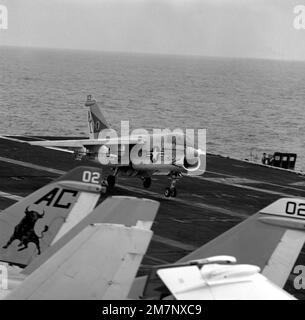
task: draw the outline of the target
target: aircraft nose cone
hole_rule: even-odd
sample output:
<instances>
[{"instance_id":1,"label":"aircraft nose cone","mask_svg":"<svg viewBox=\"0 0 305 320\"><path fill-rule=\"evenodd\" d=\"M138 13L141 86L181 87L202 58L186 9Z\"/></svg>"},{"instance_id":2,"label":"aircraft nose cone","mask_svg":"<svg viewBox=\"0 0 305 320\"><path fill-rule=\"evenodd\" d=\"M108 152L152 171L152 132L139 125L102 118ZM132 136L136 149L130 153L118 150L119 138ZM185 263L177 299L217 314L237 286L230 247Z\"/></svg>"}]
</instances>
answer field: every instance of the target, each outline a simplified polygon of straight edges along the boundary
<instances>
[{"instance_id":1,"label":"aircraft nose cone","mask_svg":"<svg viewBox=\"0 0 305 320\"><path fill-rule=\"evenodd\" d=\"M196 148L191 147L187 147L185 151L185 155L187 163L191 165L193 165L197 163L198 161L199 154L198 150L194 149Z\"/></svg>"},{"instance_id":2,"label":"aircraft nose cone","mask_svg":"<svg viewBox=\"0 0 305 320\"><path fill-rule=\"evenodd\" d=\"M195 148L191 147L187 147L186 150L185 154L187 159L187 160L191 160L198 157L199 155L198 149L197 151Z\"/></svg>"}]
</instances>

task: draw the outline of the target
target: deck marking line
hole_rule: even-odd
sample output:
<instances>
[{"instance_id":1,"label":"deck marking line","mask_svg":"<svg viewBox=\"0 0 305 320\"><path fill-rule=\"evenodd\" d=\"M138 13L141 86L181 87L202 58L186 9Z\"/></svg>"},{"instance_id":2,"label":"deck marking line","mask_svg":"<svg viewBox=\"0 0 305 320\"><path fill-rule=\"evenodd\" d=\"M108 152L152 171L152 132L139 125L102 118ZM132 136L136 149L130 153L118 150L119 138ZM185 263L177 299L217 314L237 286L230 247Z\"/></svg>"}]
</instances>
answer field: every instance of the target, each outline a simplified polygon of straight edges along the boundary
<instances>
[{"instance_id":1,"label":"deck marking line","mask_svg":"<svg viewBox=\"0 0 305 320\"><path fill-rule=\"evenodd\" d=\"M203 180L220 184L231 186L248 190L260 192L274 195L278 195L286 197L296 197L296 195L292 195L287 193L260 188L234 183L229 182L222 178L212 178L201 176L199 178L199 176L195 178L197 178L201 180ZM300 190L297 191L301 191L305 192L305 190L298 189Z\"/></svg>"},{"instance_id":2,"label":"deck marking line","mask_svg":"<svg viewBox=\"0 0 305 320\"><path fill-rule=\"evenodd\" d=\"M305 192L305 190L300 188L297 188L290 185L296 184L294 183L288 185L290 186L286 185L282 185L273 183L266 181L257 180L251 179L252 182L248 182L250 183L254 183L254 181L258 184L264 184L272 186L280 187L282 188L294 190L298 191ZM237 176L211 171L207 170L204 172L209 173L221 176L231 178L238 178ZM194 176L194 178L200 178L203 176ZM305 180L304 183L305 185Z\"/></svg>"},{"instance_id":3,"label":"deck marking line","mask_svg":"<svg viewBox=\"0 0 305 320\"><path fill-rule=\"evenodd\" d=\"M17 165L26 167L34 169L41 171L44 171L61 175L67 172L61 170L49 168L44 166L37 165L27 162L16 160L4 157L0 157L0 161L1 161L14 164Z\"/></svg>"},{"instance_id":4,"label":"deck marking line","mask_svg":"<svg viewBox=\"0 0 305 320\"><path fill-rule=\"evenodd\" d=\"M162 236L154 235L153 237L153 241L157 242L174 247L176 247L186 251L193 251L198 248L198 247L191 245L183 243L179 241L174 240L163 237Z\"/></svg>"},{"instance_id":5,"label":"deck marking line","mask_svg":"<svg viewBox=\"0 0 305 320\"><path fill-rule=\"evenodd\" d=\"M21 196L11 194L6 192L0 191L0 197L2 197L17 201L19 201L24 198Z\"/></svg>"}]
</instances>

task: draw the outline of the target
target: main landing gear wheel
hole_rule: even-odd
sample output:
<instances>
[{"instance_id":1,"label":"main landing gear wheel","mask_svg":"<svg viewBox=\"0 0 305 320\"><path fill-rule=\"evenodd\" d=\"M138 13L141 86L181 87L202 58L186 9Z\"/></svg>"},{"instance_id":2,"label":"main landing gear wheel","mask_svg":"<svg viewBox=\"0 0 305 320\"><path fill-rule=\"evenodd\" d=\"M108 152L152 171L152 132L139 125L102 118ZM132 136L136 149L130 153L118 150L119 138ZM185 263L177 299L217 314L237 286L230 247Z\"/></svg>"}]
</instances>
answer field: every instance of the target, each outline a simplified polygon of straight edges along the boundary
<instances>
[{"instance_id":1,"label":"main landing gear wheel","mask_svg":"<svg viewBox=\"0 0 305 320\"><path fill-rule=\"evenodd\" d=\"M170 191L170 196L172 197L176 197L177 193L177 191L175 187L173 188L171 188Z\"/></svg>"},{"instance_id":2,"label":"main landing gear wheel","mask_svg":"<svg viewBox=\"0 0 305 320\"><path fill-rule=\"evenodd\" d=\"M150 177L146 177L148 178L144 178L143 182L143 186L144 188L148 188L152 185L151 184L152 181Z\"/></svg>"},{"instance_id":3,"label":"main landing gear wheel","mask_svg":"<svg viewBox=\"0 0 305 320\"><path fill-rule=\"evenodd\" d=\"M109 189L113 189L115 185L116 180L115 176L111 175L110 174L107 178L107 182Z\"/></svg>"},{"instance_id":4,"label":"main landing gear wheel","mask_svg":"<svg viewBox=\"0 0 305 320\"><path fill-rule=\"evenodd\" d=\"M168 187L166 188L164 193L165 197L176 197L177 193L177 191L175 187L171 188Z\"/></svg>"},{"instance_id":5,"label":"main landing gear wheel","mask_svg":"<svg viewBox=\"0 0 305 320\"><path fill-rule=\"evenodd\" d=\"M170 197L170 188L168 187L166 188L164 193L165 197Z\"/></svg>"}]
</instances>

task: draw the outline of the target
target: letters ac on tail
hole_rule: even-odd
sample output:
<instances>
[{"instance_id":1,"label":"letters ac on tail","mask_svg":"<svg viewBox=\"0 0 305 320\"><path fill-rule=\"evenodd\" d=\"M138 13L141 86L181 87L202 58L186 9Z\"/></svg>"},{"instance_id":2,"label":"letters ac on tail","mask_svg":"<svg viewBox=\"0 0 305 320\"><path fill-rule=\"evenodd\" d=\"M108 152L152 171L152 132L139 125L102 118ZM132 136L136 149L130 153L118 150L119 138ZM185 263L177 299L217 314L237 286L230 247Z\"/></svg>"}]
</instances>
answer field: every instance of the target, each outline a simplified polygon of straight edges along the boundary
<instances>
[{"instance_id":1,"label":"letters ac on tail","mask_svg":"<svg viewBox=\"0 0 305 320\"><path fill-rule=\"evenodd\" d=\"M51 183L45 186L0 213L0 261L8 262L12 264L23 266L27 265L38 255L42 253L89 213L93 210L103 190L101 184L102 180L102 170L89 167L78 167Z\"/></svg>"}]
</instances>

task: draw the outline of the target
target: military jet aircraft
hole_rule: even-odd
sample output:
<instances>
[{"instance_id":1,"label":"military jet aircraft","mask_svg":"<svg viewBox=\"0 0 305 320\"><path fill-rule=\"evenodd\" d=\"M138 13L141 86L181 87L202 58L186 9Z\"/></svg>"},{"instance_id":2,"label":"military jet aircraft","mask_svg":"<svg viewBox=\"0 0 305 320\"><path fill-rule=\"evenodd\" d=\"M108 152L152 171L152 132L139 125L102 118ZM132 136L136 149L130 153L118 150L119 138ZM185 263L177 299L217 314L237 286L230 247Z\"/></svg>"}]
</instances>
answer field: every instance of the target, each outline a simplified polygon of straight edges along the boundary
<instances>
[{"instance_id":1,"label":"military jet aircraft","mask_svg":"<svg viewBox=\"0 0 305 320\"><path fill-rule=\"evenodd\" d=\"M151 184L153 174L164 175L168 175L170 179L170 186L166 187L164 194L167 197L174 197L177 195L176 184L179 178L185 175L189 176L200 175L204 173L206 165L205 138L205 133L201 140L200 148L194 146L194 137L189 135L181 130L175 130L171 131L167 129L161 130L157 132L150 133L143 129L137 131L137 133L118 135L116 131L111 128L104 116L100 107L94 99L89 95L85 104L89 109L88 114L89 139L69 140L36 141L29 143L37 146L61 148L74 151L76 159L88 158L100 164L111 168L112 172L105 180L106 184L110 189L115 186L117 176L135 176L143 179L143 188L149 188ZM200 139L197 134L198 141Z\"/></svg>"}]
</instances>

